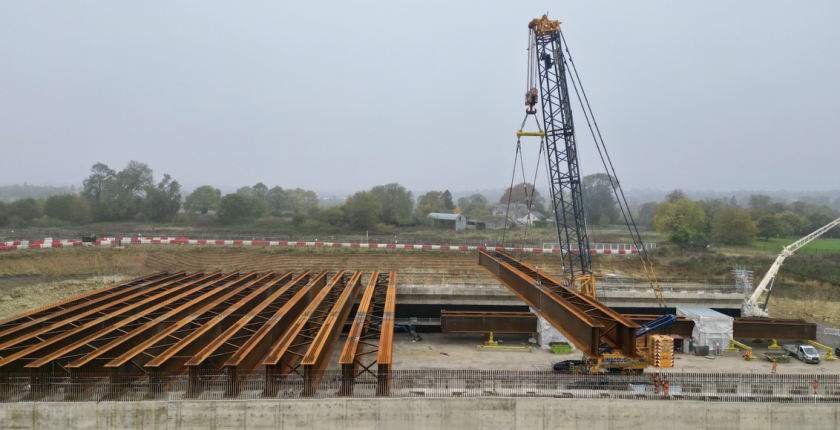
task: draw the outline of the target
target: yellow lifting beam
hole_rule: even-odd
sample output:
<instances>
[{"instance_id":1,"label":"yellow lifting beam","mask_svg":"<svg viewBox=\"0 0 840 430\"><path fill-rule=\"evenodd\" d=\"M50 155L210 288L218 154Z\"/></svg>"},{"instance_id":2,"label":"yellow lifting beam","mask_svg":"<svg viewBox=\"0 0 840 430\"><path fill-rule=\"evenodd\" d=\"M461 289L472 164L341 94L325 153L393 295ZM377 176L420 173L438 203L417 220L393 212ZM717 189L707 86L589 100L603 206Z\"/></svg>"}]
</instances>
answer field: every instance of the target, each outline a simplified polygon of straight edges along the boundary
<instances>
[{"instance_id":1,"label":"yellow lifting beam","mask_svg":"<svg viewBox=\"0 0 840 430\"><path fill-rule=\"evenodd\" d=\"M518 130L520 131L517 131L517 137L528 136L541 137L545 137L545 133L544 131L534 132L523 132L522 130Z\"/></svg>"},{"instance_id":2,"label":"yellow lifting beam","mask_svg":"<svg viewBox=\"0 0 840 430\"><path fill-rule=\"evenodd\" d=\"M749 359L752 360L757 360L757 359L752 352L752 348L744 344L734 340L735 339L730 339L730 343L729 347L724 350L727 352L737 352L740 350L736 347L739 347L749 351Z\"/></svg>"},{"instance_id":3,"label":"yellow lifting beam","mask_svg":"<svg viewBox=\"0 0 840 430\"><path fill-rule=\"evenodd\" d=\"M823 359L826 361L835 361L839 360L833 355L833 349L831 348L811 340L809 340L807 344L823 349L827 351L827 356Z\"/></svg>"}]
</instances>

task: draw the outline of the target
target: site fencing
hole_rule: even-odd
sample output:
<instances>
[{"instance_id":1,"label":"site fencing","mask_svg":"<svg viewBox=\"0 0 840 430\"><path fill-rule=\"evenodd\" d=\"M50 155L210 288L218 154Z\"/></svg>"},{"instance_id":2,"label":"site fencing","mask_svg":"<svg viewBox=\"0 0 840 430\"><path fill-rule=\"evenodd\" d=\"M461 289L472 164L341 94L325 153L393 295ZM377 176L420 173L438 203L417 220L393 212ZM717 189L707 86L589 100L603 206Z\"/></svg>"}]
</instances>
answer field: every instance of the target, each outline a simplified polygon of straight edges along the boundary
<instances>
[{"instance_id":1,"label":"site fencing","mask_svg":"<svg viewBox=\"0 0 840 430\"><path fill-rule=\"evenodd\" d=\"M542 397L588 399L626 399L630 400L813 403L840 403L840 375L727 374L687 373L663 371L638 375L596 375L533 371L454 370L400 370L385 374L366 373L354 378L342 378L342 371L329 371L317 374L276 374L260 372L230 378L224 374L150 374L128 375L89 374L69 376L65 374L37 375L0 374L0 402L52 402L170 400L222 400L337 398L345 397L362 398L385 397L397 398L464 397L480 398L507 397Z\"/></svg>"}]
</instances>

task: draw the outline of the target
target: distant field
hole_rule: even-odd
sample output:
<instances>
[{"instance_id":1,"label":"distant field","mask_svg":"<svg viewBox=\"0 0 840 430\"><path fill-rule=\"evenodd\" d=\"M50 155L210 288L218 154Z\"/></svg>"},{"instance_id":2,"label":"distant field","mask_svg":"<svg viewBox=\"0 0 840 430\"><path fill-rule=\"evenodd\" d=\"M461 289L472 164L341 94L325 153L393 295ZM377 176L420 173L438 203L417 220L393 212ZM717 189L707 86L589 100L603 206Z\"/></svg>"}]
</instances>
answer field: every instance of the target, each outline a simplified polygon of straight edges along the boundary
<instances>
[{"instance_id":1,"label":"distant field","mask_svg":"<svg viewBox=\"0 0 840 430\"><path fill-rule=\"evenodd\" d=\"M815 239L799 250L798 253L816 253L823 254L840 252L840 239ZM781 251L782 248L791 244L801 238L777 238L779 239L761 240L754 241L753 249L770 251L775 250Z\"/></svg>"}]
</instances>

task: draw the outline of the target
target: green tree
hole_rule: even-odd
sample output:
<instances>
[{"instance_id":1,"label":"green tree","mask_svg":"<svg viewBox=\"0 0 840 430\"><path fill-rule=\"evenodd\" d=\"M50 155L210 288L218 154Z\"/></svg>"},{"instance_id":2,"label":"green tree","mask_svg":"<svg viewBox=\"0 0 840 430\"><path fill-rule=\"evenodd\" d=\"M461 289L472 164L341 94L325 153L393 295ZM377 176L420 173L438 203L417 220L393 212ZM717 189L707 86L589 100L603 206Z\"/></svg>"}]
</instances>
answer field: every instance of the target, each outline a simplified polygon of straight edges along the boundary
<instances>
[{"instance_id":1,"label":"green tree","mask_svg":"<svg viewBox=\"0 0 840 430\"><path fill-rule=\"evenodd\" d=\"M248 218L259 218L265 215L267 210L266 204L256 196L250 195L237 194L228 194L221 198L217 216L222 224L232 224Z\"/></svg>"},{"instance_id":2,"label":"green tree","mask_svg":"<svg viewBox=\"0 0 840 430\"><path fill-rule=\"evenodd\" d=\"M785 230L785 236L796 234L803 231L803 225L808 225L808 220L794 213L787 211L775 215L783 225ZM803 235L808 233L802 233Z\"/></svg>"},{"instance_id":3,"label":"green tree","mask_svg":"<svg viewBox=\"0 0 840 430\"><path fill-rule=\"evenodd\" d=\"M737 207L728 207L721 210L713 224L713 236L717 239L725 243L733 245L747 245L752 244L758 231L756 224L752 219L748 211Z\"/></svg>"},{"instance_id":4,"label":"green tree","mask_svg":"<svg viewBox=\"0 0 840 430\"><path fill-rule=\"evenodd\" d=\"M31 197L17 200L9 205L8 214L9 217L17 217L25 222L29 222L33 219L40 217L40 213L35 199Z\"/></svg>"},{"instance_id":5,"label":"green tree","mask_svg":"<svg viewBox=\"0 0 840 430\"><path fill-rule=\"evenodd\" d=\"M147 164L131 160L125 168L111 178L106 179L103 183L100 199L102 213L107 219L116 220L124 220L132 218L142 209L143 195L146 189L153 186L153 171Z\"/></svg>"},{"instance_id":6,"label":"green tree","mask_svg":"<svg viewBox=\"0 0 840 430\"><path fill-rule=\"evenodd\" d=\"M75 194L70 195L58 195L49 197L45 202L44 213L51 218L67 221L76 224L86 224L92 221L92 213L88 200Z\"/></svg>"},{"instance_id":7,"label":"green tree","mask_svg":"<svg viewBox=\"0 0 840 430\"><path fill-rule=\"evenodd\" d=\"M474 217L490 215L490 211L488 208L488 201L486 197L481 194L474 194L468 197L463 197L458 199L458 206L461 210L461 214L462 214L469 219Z\"/></svg>"},{"instance_id":8,"label":"green tree","mask_svg":"<svg viewBox=\"0 0 840 430\"><path fill-rule=\"evenodd\" d=\"M296 213L306 213L311 206L319 206L319 200L315 192L299 188L286 190L286 201L288 205L288 210L294 211Z\"/></svg>"},{"instance_id":9,"label":"green tree","mask_svg":"<svg viewBox=\"0 0 840 430\"><path fill-rule=\"evenodd\" d=\"M675 189L665 196L665 200L670 203L674 204L683 199L687 198L687 197L683 190L679 189Z\"/></svg>"},{"instance_id":10,"label":"green tree","mask_svg":"<svg viewBox=\"0 0 840 430\"><path fill-rule=\"evenodd\" d=\"M640 208L637 221L640 226L654 227L653 222L659 203L653 202L647 202Z\"/></svg>"},{"instance_id":11,"label":"green tree","mask_svg":"<svg viewBox=\"0 0 840 430\"><path fill-rule=\"evenodd\" d=\"M7 209L6 204L1 201L0 202L0 226L1 226L7 223L8 219Z\"/></svg>"},{"instance_id":12,"label":"green tree","mask_svg":"<svg viewBox=\"0 0 840 430\"><path fill-rule=\"evenodd\" d=\"M181 206L181 200L180 185L176 180L172 180L169 174L164 174L162 181L155 186L147 187L144 203L144 213L151 219L155 221L163 221L172 217L177 213Z\"/></svg>"},{"instance_id":13,"label":"green tree","mask_svg":"<svg viewBox=\"0 0 840 430\"><path fill-rule=\"evenodd\" d=\"M349 222L352 227L358 230L366 230L375 226L381 210L381 204L377 198L370 192L364 191L360 191L349 197L343 206L343 209L347 216Z\"/></svg>"},{"instance_id":14,"label":"green tree","mask_svg":"<svg viewBox=\"0 0 840 430\"><path fill-rule=\"evenodd\" d=\"M706 217L700 205L687 198L683 198L675 203L664 202L659 205L656 216L654 218L654 224L658 232L666 236L672 241L679 244L686 244L694 238L701 234L706 225Z\"/></svg>"},{"instance_id":15,"label":"green tree","mask_svg":"<svg viewBox=\"0 0 840 430\"><path fill-rule=\"evenodd\" d=\"M750 195L748 203L749 208L759 211L764 211L765 207L769 205L771 201L771 197L763 194L759 194L757 195Z\"/></svg>"},{"instance_id":16,"label":"green tree","mask_svg":"<svg viewBox=\"0 0 840 430\"><path fill-rule=\"evenodd\" d=\"M584 176L582 180L582 185L584 196L584 206L587 219L596 221L598 225L606 225L616 221L619 216L619 209L613 193L609 175L602 173ZM607 222L603 223L603 217L606 217Z\"/></svg>"},{"instance_id":17,"label":"green tree","mask_svg":"<svg viewBox=\"0 0 840 430\"><path fill-rule=\"evenodd\" d=\"M437 191L430 191L419 197L417 208L415 210L415 217L421 220L425 219L429 213L451 213L445 206L445 202L443 196L443 192Z\"/></svg>"},{"instance_id":18,"label":"green tree","mask_svg":"<svg viewBox=\"0 0 840 430\"><path fill-rule=\"evenodd\" d=\"M335 227L339 227L347 223L347 215L344 210L344 206L332 206L325 209L318 214L319 219L323 222Z\"/></svg>"},{"instance_id":19,"label":"green tree","mask_svg":"<svg viewBox=\"0 0 840 430\"><path fill-rule=\"evenodd\" d=\"M499 199L499 204L508 204L508 198L510 195L510 202L515 203L528 204L529 196L531 203L531 209L546 214L545 205L545 200L535 188L531 183L520 183L512 188L508 188Z\"/></svg>"},{"instance_id":20,"label":"green tree","mask_svg":"<svg viewBox=\"0 0 840 430\"><path fill-rule=\"evenodd\" d=\"M288 205L286 192L284 191L282 187L276 186L267 191L265 199L268 204L269 210L273 213L278 214L284 210L288 210Z\"/></svg>"},{"instance_id":21,"label":"green tree","mask_svg":"<svg viewBox=\"0 0 840 430\"><path fill-rule=\"evenodd\" d=\"M196 188L191 194L189 194L186 198L184 206L185 211L192 213L198 212L205 215L210 210L214 211L218 209L221 198L221 191L208 185L207 185Z\"/></svg>"},{"instance_id":22,"label":"green tree","mask_svg":"<svg viewBox=\"0 0 840 430\"><path fill-rule=\"evenodd\" d=\"M452 196L448 189L443 192L442 197L444 201L444 207L450 211L455 209L455 207Z\"/></svg>"},{"instance_id":23,"label":"green tree","mask_svg":"<svg viewBox=\"0 0 840 430\"><path fill-rule=\"evenodd\" d=\"M379 216L380 220L386 223L392 224L396 224L397 220L410 217L414 208L413 193L396 183L373 187L370 192L377 200L380 203L381 209Z\"/></svg>"},{"instance_id":24,"label":"green tree","mask_svg":"<svg viewBox=\"0 0 840 430\"><path fill-rule=\"evenodd\" d=\"M245 186L238 189L237 188L236 194L242 195L245 196L251 196L255 195L253 188L249 186Z\"/></svg>"},{"instance_id":25,"label":"green tree","mask_svg":"<svg viewBox=\"0 0 840 430\"><path fill-rule=\"evenodd\" d=\"M265 200L267 196L267 194L269 190L267 186L261 182L260 182L255 185L254 185L252 189L254 194L255 195L259 198Z\"/></svg>"},{"instance_id":26,"label":"green tree","mask_svg":"<svg viewBox=\"0 0 840 430\"><path fill-rule=\"evenodd\" d=\"M103 189L105 180L115 177L116 172L103 163L95 163L91 169L92 174L87 178L83 180L83 188L82 195L95 201L99 201L101 193Z\"/></svg>"},{"instance_id":27,"label":"green tree","mask_svg":"<svg viewBox=\"0 0 840 430\"><path fill-rule=\"evenodd\" d=\"M780 236L784 233L784 229L780 220L776 216L768 214L769 215L764 215L759 218L757 224L759 236L764 237L766 241L770 237L776 237Z\"/></svg>"}]
</instances>

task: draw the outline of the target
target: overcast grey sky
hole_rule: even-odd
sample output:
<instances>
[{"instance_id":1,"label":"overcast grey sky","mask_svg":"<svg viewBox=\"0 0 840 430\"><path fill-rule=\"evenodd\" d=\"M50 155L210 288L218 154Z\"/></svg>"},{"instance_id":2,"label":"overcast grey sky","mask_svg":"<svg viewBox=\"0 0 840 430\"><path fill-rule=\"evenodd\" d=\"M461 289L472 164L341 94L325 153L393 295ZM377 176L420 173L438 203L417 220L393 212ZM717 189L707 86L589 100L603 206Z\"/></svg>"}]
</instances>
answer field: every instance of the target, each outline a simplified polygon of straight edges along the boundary
<instances>
[{"instance_id":1,"label":"overcast grey sky","mask_svg":"<svg viewBox=\"0 0 840 430\"><path fill-rule=\"evenodd\" d=\"M257 183L346 192L397 181L412 190L504 188L509 184L516 136L524 111L527 22L548 11L562 26L620 177L627 188L750 189L826 190L838 187L838 118L840 96L840 2L705 1L399 2L221 2L5 1L0 6L0 183L79 184L95 161L120 169L132 158L150 164L157 178L167 172L189 188L208 183L226 188ZM582 117L576 116L583 174L602 172ZM526 141L526 168L532 176L538 142Z\"/></svg>"}]
</instances>

